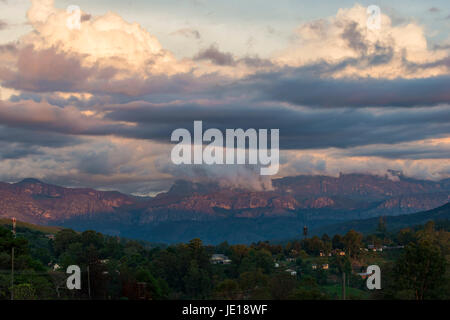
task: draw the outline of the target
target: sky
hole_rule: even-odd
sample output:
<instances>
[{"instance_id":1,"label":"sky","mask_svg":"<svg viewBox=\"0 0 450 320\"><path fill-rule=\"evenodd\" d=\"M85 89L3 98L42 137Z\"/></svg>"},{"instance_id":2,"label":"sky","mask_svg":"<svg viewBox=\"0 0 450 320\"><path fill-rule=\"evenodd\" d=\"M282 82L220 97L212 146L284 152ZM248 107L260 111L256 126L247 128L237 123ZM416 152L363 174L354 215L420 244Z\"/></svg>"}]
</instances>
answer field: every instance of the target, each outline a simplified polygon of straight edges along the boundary
<instances>
[{"instance_id":1,"label":"sky","mask_svg":"<svg viewBox=\"0 0 450 320\"><path fill-rule=\"evenodd\" d=\"M83 186L142 195L152 195L168 189L175 179L212 180L225 184L261 190L271 188L270 177L262 176L252 166L188 165L177 166L170 162L171 132L177 128L193 128L193 120L202 120L205 128L280 129L280 170L276 177L305 174L338 175L342 173L365 173L385 175L389 169L400 170L408 177L437 180L450 178L450 3L446 1L355 1L175 0L132 1L42 0L0 0L0 181L14 182L29 177L66 186ZM367 8L370 4L378 6L382 14L379 29L369 28ZM80 28L74 27L74 14L67 11L68 6L80 7Z\"/></svg>"}]
</instances>

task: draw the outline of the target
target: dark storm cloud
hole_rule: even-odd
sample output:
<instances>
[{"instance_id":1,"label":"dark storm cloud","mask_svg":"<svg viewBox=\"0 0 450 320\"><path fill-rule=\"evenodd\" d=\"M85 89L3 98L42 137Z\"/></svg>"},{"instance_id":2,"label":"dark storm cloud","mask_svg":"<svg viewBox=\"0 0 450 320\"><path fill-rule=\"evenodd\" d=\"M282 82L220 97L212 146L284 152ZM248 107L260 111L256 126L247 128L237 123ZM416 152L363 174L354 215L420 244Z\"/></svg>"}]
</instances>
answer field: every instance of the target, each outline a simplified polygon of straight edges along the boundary
<instances>
[{"instance_id":1,"label":"dark storm cloud","mask_svg":"<svg viewBox=\"0 0 450 320\"><path fill-rule=\"evenodd\" d=\"M0 77L4 86L22 90L42 92L49 91L67 91L72 89L85 80L94 70L82 67L79 59L74 56L67 56L62 53L58 53L55 48L52 48L39 51L35 51L31 45L19 51L17 66L17 72L4 68Z\"/></svg>"},{"instance_id":2,"label":"dark storm cloud","mask_svg":"<svg viewBox=\"0 0 450 320\"><path fill-rule=\"evenodd\" d=\"M112 77L119 71L113 68L88 67L82 66L82 57L75 55L67 55L54 48L35 50L32 46L17 49L18 60L17 65L17 70L0 66L0 84L4 87L29 92L41 93L64 92L86 92L101 96L105 95L118 98L123 97L137 97L149 95L157 95L180 94L195 91L207 91L219 84L223 85L231 81L229 78L215 74L208 74L201 76L196 76L190 72L171 76L165 75L151 75L144 79L137 77L133 77L116 80ZM0 53L4 50L14 50L15 46L0 47Z\"/></svg>"},{"instance_id":3,"label":"dark storm cloud","mask_svg":"<svg viewBox=\"0 0 450 320\"><path fill-rule=\"evenodd\" d=\"M205 49L200 51L194 58L194 60L208 60L213 63L220 66L234 66L236 63L234 56L230 53L221 52L216 45L211 45L211 46Z\"/></svg>"},{"instance_id":4,"label":"dark storm cloud","mask_svg":"<svg viewBox=\"0 0 450 320\"><path fill-rule=\"evenodd\" d=\"M450 159L450 145L437 144L439 145L410 144L406 145L384 146L366 146L334 153L337 155L342 156L364 156L373 157L371 156L393 159L408 159L412 160L425 159Z\"/></svg>"},{"instance_id":5,"label":"dark storm cloud","mask_svg":"<svg viewBox=\"0 0 450 320\"><path fill-rule=\"evenodd\" d=\"M25 157L29 155L42 155L45 153L36 146L32 146L15 143L11 143L2 141L0 141L0 146L1 150L0 155L0 160L13 159L19 159Z\"/></svg>"},{"instance_id":6,"label":"dark storm cloud","mask_svg":"<svg viewBox=\"0 0 450 320\"><path fill-rule=\"evenodd\" d=\"M365 53L367 50L367 45L365 40L361 33L358 29L358 24L355 22L350 22L344 29L344 31L342 35L343 39L347 41L349 47L360 53Z\"/></svg>"},{"instance_id":7,"label":"dark storm cloud","mask_svg":"<svg viewBox=\"0 0 450 320\"><path fill-rule=\"evenodd\" d=\"M192 129L193 121L202 119L204 128L218 128L224 132L227 128L268 128L280 128L280 148L287 149L326 148L331 147L345 148L375 144L391 144L447 135L450 133L450 114L448 105L408 109L406 113L404 108L332 108L328 109L308 107L300 107L264 102L257 99L240 99L232 103L224 103L220 96L217 101L165 103L133 102L122 104L99 106L106 114L104 119L85 117L69 109L52 106L47 104L23 101L2 109L1 122L9 128L27 128L22 134L33 143L39 144L41 138L36 133L47 134L60 134L62 146L69 142L62 139L65 135L69 137L89 135L102 136L112 135L131 138L155 140L168 143L173 130L180 128ZM126 125L123 121L135 124ZM44 120L38 119L41 114ZM18 139L22 135L14 135Z\"/></svg>"},{"instance_id":8,"label":"dark storm cloud","mask_svg":"<svg viewBox=\"0 0 450 320\"><path fill-rule=\"evenodd\" d=\"M303 72L305 68L287 70L283 72L262 74L254 76L247 82L249 87L258 91L261 95L261 100L281 101L298 105L324 107L330 108L335 107L406 107L429 106L450 102L450 75L418 79L396 79L392 80L367 78L357 79L346 78L342 79L322 78L315 76L309 72Z\"/></svg>"},{"instance_id":9,"label":"dark storm cloud","mask_svg":"<svg viewBox=\"0 0 450 320\"><path fill-rule=\"evenodd\" d=\"M40 132L33 130L7 127L0 125L0 159L18 159L32 155L40 155L45 156L45 152L41 147L58 148L78 145L83 143L86 139L52 132Z\"/></svg>"},{"instance_id":10,"label":"dark storm cloud","mask_svg":"<svg viewBox=\"0 0 450 320\"><path fill-rule=\"evenodd\" d=\"M69 92L88 92L96 95L95 99L99 101L104 96L108 96L111 103L135 100L165 101L190 99L195 97L251 95L259 101L270 101L287 102L292 104L319 107L405 107L430 106L450 102L450 75L417 79L391 79L358 78L354 77L335 79L330 75L349 67L365 68L389 63L393 56L393 48L375 45L375 53L357 58L349 58L333 64L324 61L297 68L277 68L269 61L253 55L237 59L230 54L221 52L214 46L198 54L197 59L208 59L219 65L225 66L241 64L256 68L264 67L272 71L257 73L241 80L236 80L216 74L197 76L190 72L172 76L160 75L149 76L147 79L133 78L114 80L110 77L118 71L112 69L88 68L81 66L80 57L74 56L66 56L52 48L36 52L31 46L20 50L17 71L4 68L0 74L3 86L37 93L47 93L56 91ZM411 63L405 58L403 62L404 66L412 72L419 69L442 67L450 68L449 56L435 62L424 64ZM345 36L358 50L364 50L364 42L356 28L350 24ZM2 50L14 50L14 46L8 46Z\"/></svg>"},{"instance_id":11,"label":"dark storm cloud","mask_svg":"<svg viewBox=\"0 0 450 320\"><path fill-rule=\"evenodd\" d=\"M427 63L414 63L407 61L403 61L404 65L411 71L417 71L421 69L425 69L437 67L446 67L449 71L450 69L450 56L431 62ZM442 46L438 48L440 49L444 49L445 47L446 46ZM450 48L450 45L446 47Z\"/></svg>"},{"instance_id":12,"label":"dark storm cloud","mask_svg":"<svg viewBox=\"0 0 450 320\"><path fill-rule=\"evenodd\" d=\"M29 46L19 49L10 44L0 48L0 52L6 50L13 51L18 54L17 65L17 70L13 70L6 67L0 68L0 78L1 84L5 87L34 92L52 92L56 91L67 92L76 92L83 91L89 83L88 78L93 77L98 81L105 81L114 75L116 71L112 68L84 67L81 62L81 57L76 55L68 55L59 51L53 47L41 50L35 50L34 46Z\"/></svg>"},{"instance_id":13,"label":"dark storm cloud","mask_svg":"<svg viewBox=\"0 0 450 320\"><path fill-rule=\"evenodd\" d=\"M207 60L216 65L221 66L235 66L239 64L244 64L249 67L257 68L266 67L273 67L273 63L269 60L260 58L257 55L253 56L246 56L242 58L236 59L232 54L228 52L224 52L220 51L216 45L212 45L208 48L200 51L194 58L194 60Z\"/></svg>"},{"instance_id":14,"label":"dark storm cloud","mask_svg":"<svg viewBox=\"0 0 450 320\"><path fill-rule=\"evenodd\" d=\"M375 53L357 58L349 58L334 64L321 62L301 67L276 68L268 61L254 57L235 58L211 47L202 56L221 65L232 65L240 63L257 67L268 67L273 71L260 72L239 80L213 74L197 77L192 72L173 76L152 76L144 80L136 78L113 80L108 78L114 71L82 67L79 57L62 55L54 49L35 51L31 46L20 50L17 73L10 70L0 76L6 84L13 88L31 91L11 98L0 110L0 123L11 128L24 128L33 132L51 132L73 136L94 135L98 136L109 135L169 142L171 132L177 128L192 128L193 120L202 120L206 129L211 127L223 130L230 128L280 128L280 141L282 149L299 149L335 147L344 148L381 143L387 144L412 141L450 134L450 89L450 75L418 79L333 78L328 76L349 66L364 67L387 63L392 59L393 51L391 47L375 46ZM53 91L78 91L94 93L94 98L86 104L74 97L64 99L51 95ZM355 26L350 25L343 36L358 50L364 51L364 41ZM448 58L430 64L414 65L405 59L404 64L409 68L431 68L437 66L448 66ZM106 112L105 118L86 117L78 111L89 107L94 110ZM87 166L85 172L96 171ZM122 121L134 123L131 127ZM76 107L67 108L72 102ZM13 46L3 50L15 50Z\"/></svg>"},{"instance_id":15,"label":"dark storm cloud","mask_svg":"<svg viewBox=\"0 0 450 320\"><path fill-rule=\"evenodd\" d=\"M30 130L31 136L35 132L64 134L69 135L105 135L120 131L122 127L126 127L126 125L100 119L83 115L78 109L71 107L61 108L50 104L46 102L37 103L33 101L8 102L0 101L0 125L10 128L23 129ZM15 138L11 137L11 140Z\"/></svg>"},{"instance_id":16,"label":"dark storm cloud","mask_svg":"<svg viewBox=\"0 0 450 320\"><path fill-rule=\"evenodd\" d=\"M102 175L114 174L117 170L116 166L111 163L111 154L105 150L98 151L96 150L89 150L88 152L81 154L77 154L75 158L76 158L78 163L77 167L81 172L89 174L104 174Z\"/></svg>"},{"instance_id":17,"label":"dark storm cloud","mask_svg":"<svg viewBox=\"0 0 450 320\"><path fill-rule=\"evenodd\" d=\"M18 128L8 127L0 124L0 142L9 143L17 143L26 147L29 148L33 146L42 147L58 148L67 146L71 146L83 143L85 141L82 137L70 136L65 134L61 134L53 132L42 132L36 131L32 129Z\"/></svg>"},{"instance_id":18,"label":"dark storm cloud","mask_svg":"<svg viewBox=\"0 0 450 320\"><path fill-rule=\"evenodd\" d=\"M343 148L378 143L394 143L417 140L450 133L450 114L447 107L422 108L406 114L402 109L388 110L381 112L365 109L338 109L326 110L307 108L294 108L272 105L264 106L248 102L247 104L214 106L214 110L209 106L190 104L162 107L136 103L124 107L114 106L108 115L108 119L135 122L137 126L127 128L120 132L121 135L144 139L153 139L168 142L172 131L178 128L186 128L192 130L194 120L203 120L204 130L208 128L218 128L224 132L227 128L280 128L280 147L284 149L300 149L338 147Z\"/></svg>"}]
</instances>

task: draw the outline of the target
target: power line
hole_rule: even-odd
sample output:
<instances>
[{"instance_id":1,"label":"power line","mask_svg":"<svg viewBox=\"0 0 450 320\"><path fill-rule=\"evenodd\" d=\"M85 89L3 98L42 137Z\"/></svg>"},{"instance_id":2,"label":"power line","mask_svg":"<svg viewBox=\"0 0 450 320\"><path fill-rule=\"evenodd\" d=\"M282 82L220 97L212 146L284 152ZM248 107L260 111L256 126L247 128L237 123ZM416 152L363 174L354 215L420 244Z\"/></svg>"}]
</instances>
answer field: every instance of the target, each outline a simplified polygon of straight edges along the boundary
<instances>
[{"instance_id":1,"label":"power line","mask_svg":"<svg viewBox=\"0 0 450 320\"><path fill-rule=\"evenodd\" d=\"M16 219L14 216L12 219L12 231L14 240L13 240L11 250L12 250L11 259L11 300L14 300L14 255L15 251L14 245L14 241L16 239Z\"/></svg>"}]
</instances>

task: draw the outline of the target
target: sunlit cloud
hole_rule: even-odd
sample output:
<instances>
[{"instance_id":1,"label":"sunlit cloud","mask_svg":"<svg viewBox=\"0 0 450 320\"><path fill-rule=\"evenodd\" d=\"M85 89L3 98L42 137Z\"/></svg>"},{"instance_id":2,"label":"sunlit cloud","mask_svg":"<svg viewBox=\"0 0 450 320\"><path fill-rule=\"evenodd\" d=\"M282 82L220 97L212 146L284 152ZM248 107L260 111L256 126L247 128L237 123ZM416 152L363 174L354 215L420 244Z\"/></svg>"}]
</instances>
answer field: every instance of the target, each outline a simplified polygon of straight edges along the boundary
<instances>
[{"instance_id":1,"label":"sunlit cloud","mask_svg":"<svg viewBox=\"0 0 450 320\"><path fill-rule=\"evenodd\" d=\"M236 53L221 37L214 42L201 26L187 24L183 28L168 26L165 35L171 42L181 40L195 50L195 54L176 55L165 45L166 41L136 22L129 22L113 7L101 14L80 11L80 28L69 28L66 21L73 18L72 13L56 7L53 0L32 0L26 15L31 31L0 44L0 162L0 180L13 181L30 176L64 185L115 189L134 194L149 195L168 188L175 179L218 180L224 184L263 190L271 189L271 178L261 178L255 169L248 166L214 167L205 165L177 167L170 162L170 133L177 128L192 129L193 120L202 120L206 128L280 128L281 167L277 177L304 174L336 175L354 172L384 174L390 169L400 170L412 177L437 180L450 177L450 91L450 64L448 39L431 43L428 29L418 21L394 17L387 11L382 11L380 31L367 29L367 9L361 5L339 9L335 14L299 21L282 50L266 50L254 51L257 36L241 44L249 49ZM273 38L283 37L272 20L261 32ZM8 25L0 16L0 31L4 32ZM424 10L424 14L436 15L440 12Z\"/></svg>"}]
</instances>

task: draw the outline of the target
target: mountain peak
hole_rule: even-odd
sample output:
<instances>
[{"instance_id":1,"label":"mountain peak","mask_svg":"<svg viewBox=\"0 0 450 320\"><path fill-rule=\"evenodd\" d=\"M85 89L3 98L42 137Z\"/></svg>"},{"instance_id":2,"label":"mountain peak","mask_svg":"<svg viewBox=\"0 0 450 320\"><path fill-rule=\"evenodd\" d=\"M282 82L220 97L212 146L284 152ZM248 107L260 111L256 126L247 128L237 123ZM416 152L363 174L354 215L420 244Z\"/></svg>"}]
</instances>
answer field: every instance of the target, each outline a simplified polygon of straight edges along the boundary
<instances>
[{"instance_id":1,"label":"mountain peak","mask_svg":"<svg viewBox=\"0 0 450 320\"><path fill-rule=\"evenodd\" d=\"M20 184L24 183L39 184L43 184L43 182L35 178L26 178L24 179L19 182Z\"/></svg>"}]
</instances>

